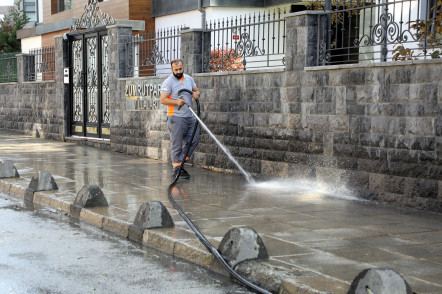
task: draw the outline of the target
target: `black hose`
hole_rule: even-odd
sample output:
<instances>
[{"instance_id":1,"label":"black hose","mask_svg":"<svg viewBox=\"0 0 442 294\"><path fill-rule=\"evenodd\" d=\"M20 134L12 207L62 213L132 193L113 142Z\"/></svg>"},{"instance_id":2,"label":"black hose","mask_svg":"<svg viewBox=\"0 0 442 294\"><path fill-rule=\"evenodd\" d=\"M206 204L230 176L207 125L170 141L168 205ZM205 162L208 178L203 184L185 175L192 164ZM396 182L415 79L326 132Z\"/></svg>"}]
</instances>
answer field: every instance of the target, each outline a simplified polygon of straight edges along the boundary
<instances>
[{"instance_id":1,"label":"black hose","mask_svg":"<svg viewBox=\"0 0 442 294\"><path fill-rule=\"evenodd\" d=\"M168 188L168 197L170 202L184 220L189 226L195 234L209 251L216 257L221 264L232 276L245 285L250 288L260 293L270 294L270 292L255 285L245 279L233 270L233 269L224 259L218 251L205 237L195 226L174 199L172 194L172 190L176 183L179 178L180 172L184 165L184 159L180 166L176 176L171 183ZM190 140L188 144L186 144L187 148L184 158L187 158L190 148L190 146L198 127L198 121L197 121ZM186 92L192 95L194 93L191 91L186 89L182 89L178 91L178 96L180 96L181 92ZM200 105L198 100L195 100L197 107L197 115L200 116Z\"/></svg>"}]
</instances>

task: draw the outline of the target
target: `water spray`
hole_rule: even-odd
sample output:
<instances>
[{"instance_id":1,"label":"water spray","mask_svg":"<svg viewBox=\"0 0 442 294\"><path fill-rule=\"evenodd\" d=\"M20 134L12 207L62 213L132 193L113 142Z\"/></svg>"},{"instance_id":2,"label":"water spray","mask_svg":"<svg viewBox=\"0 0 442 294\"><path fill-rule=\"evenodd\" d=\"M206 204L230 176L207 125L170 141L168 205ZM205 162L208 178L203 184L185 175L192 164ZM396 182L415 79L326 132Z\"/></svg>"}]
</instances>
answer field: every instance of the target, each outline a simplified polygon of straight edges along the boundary
<instances>
[{"instance_id":1,"label":"water spray","mask_svg":"<svg viewBox=\"0 0 442 294\"><path fill-rule=\"evenodd\" d=\"M237 273L225 260L218 251L206 238L196 227L186 214L182 210L180 206L176 202L172 194L172 190L179 178L180 172L184 165L184 159L179 168L177 175L169 186L168 189L168 197L170 202L200 240L208 250L208 251L212 253L226 270L236 279L251 289L260 293L270 294L270 292L248 281ZM185 103L197 120L236 165L245 176L249 183L254 183L253 179L236 161L230 153L216 138L199 118L200 110L199 100L196 100L198 116L187 103ZM197 123L193 131L190 142L192 142L197 129L198 123ZM180 93L184 91L192 95L192 91L185 89L181 89L178 94L182 100ZM187 148L184 158L188 156L190 144L186 144Z\"/></svg>"}]
</instances>

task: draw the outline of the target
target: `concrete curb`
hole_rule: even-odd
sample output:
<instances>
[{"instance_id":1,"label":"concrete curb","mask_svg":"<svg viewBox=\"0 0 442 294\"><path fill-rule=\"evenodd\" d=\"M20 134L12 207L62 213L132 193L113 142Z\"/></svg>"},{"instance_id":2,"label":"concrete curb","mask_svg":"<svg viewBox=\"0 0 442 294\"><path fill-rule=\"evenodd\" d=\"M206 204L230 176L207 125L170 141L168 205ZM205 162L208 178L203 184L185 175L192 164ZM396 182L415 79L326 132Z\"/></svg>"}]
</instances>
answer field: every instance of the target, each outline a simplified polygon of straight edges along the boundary
<instances>
[{"instance_id":1,"label":"concrete curb","mask_svg":"<svg viewBox=\"0 0 442 294\"><path fill-rule=\"evenodd\" d=\"M97 227L141 244L180 258L222 275L229 276L229 273L222 267L217 259L212 256L209 252L168 236L167 233L171 229L147 229L143 231L141 240L137 240L137 237L131 238L131 232L132 223L112 217L102 215L87 208L81 208L66 200L61 199L49 191L42 191L40 192L35 192L33 199L34 208L43 207L49 207L54 208L76 219L84 221ZM318 294L319 293L333 293L327 290L319 291L299 282L295 275L293 278L289 273L283 273L284 278L275 280L278 275L271 275L265 276L262 272L252 276L255 271L259 273L259 267L275 267L264 262L260 263L253 261L244 261L236 269L239 274L250 279L254 283L274 293L288 294L293 293ZM25 198L26 188L14 183L14 179L0 179L0 191L12 198L22 199L26 202ZM75 199L75 195L72 194L70 198ZM326 277L320 277L324 279L329 279ZM135 232L132 236L137 236Z\"/></svg>"}]
</instances>

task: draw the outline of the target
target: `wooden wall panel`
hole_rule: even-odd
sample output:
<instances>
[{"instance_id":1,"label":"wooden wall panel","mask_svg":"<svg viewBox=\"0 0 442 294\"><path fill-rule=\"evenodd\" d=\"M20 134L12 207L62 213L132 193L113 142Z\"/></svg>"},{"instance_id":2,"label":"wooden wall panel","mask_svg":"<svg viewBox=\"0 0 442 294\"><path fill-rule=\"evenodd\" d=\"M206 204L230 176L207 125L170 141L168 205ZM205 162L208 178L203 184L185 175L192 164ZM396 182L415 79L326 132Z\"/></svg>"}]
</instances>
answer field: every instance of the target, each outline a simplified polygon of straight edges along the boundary
<instances>
[{"instance_id":1,"label":"wooden wall panel","mask_svg":"<svg viewBox=\"0 0 442 294\"><path fill-rule=\"evenodd\" d=\"M62 35L65 33L69 32L69 30L62 30L60 31L54 32L42 35L42 47L47 46L51 46L55 45L55 41L54 37L57 36Z\"/></svg>"},{"instance_id":2,"label":"wooden wall panel","mask_svg":"<svg viewBox=\"0 0 442 294\"><path fill-rule=\"evenodd\" d=\"M141 20L145 21L145 31L154 31L155 29L155 21L153 17L152 16L152 0L129 0L129 19L134 20Z\"/></svg>"},{"instance_id":3,"label":"wooden wall panel","mask_svg":"<svg viewBox=\"0 0 442 294\"><path fill-rule=\"evenodd\" d=\"M57 13L52 13L53 10L56 10L57 0L44 0L43 5L43 22L45 24L70 18L79 18L84 14L84 9L88 2L88 0L79 0L73 1L73 8L74 9ZM129 0L110 0L105 2L101 2L98 4L101 11L106 13L116 19L122 19L129 20Z\"/></svg>"}]
</instances>

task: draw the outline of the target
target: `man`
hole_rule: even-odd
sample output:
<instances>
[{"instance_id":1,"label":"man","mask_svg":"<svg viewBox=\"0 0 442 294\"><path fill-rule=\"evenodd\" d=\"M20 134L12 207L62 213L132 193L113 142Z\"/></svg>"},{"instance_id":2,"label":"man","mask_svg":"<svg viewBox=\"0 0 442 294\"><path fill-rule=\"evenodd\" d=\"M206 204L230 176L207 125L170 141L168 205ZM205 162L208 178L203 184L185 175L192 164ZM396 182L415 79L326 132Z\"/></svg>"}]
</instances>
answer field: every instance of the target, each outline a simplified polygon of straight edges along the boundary
<instances>
[{"instance_id":1,"label":"man","mask_svg":"<svg viewBox=\"0 0 442 294\"><path fill-rule=\"evenodd\" d=\"M171 147L171 155L173 171L173 179L177 178L179 168L183 160L187 161L195 149L198 143L200 135L199 127L195 134L193 141L190 142L191 137L197 121L189 109L193 104L192 98L196 100L200 97L200 93L192 77L183 73L184 69L183 63L180 59L176 59L171 62L172 74L162 83L161 92L161 104L168 106L168 116L167 121L170 135ZM190 179L189 173L183 168L179 176L185 179ZM186 89L193 92L192 96L186 92L181 92L182 99L178 96L178 92L182 89ZM190 143L190 147L188 157L184 160L184 153ZM183 148L183 140L185 144Z\"/></svg>"}]
</instances>

